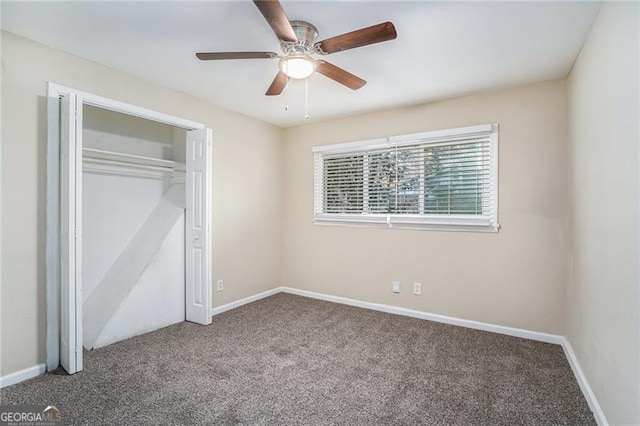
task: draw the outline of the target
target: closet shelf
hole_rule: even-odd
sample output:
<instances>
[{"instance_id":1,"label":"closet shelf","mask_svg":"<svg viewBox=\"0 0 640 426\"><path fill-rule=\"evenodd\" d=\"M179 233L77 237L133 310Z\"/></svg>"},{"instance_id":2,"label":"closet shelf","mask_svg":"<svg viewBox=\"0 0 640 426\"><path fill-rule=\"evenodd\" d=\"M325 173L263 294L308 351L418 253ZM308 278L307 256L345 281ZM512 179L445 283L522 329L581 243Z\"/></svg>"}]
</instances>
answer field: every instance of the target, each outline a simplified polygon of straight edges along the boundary
<instances>
[{"instance_id":1,"label":"closet shelf","mask_svg":"<svg viewBox=\"0 0 640 426\"><path fill-rule=\"evenodd\" d=\"M185 164L171 160L135 155L103 150L88 148L83 148L83 160L94 163L127 165L138 168L147 168L157 170L163 170L170 171L175 170L180 171L185 169Z\"/></svg>"}]
</instances>

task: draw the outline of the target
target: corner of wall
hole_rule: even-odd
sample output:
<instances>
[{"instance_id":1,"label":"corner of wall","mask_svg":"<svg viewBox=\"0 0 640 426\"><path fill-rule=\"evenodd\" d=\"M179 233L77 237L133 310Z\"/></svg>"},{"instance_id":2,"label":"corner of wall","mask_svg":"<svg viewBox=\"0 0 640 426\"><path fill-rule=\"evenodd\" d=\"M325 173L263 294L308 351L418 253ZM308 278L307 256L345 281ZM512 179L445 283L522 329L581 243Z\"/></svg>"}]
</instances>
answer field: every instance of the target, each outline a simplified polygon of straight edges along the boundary
<instances>
[{"instance_id":1,"label":"corner of wall","mask_svg":"<svg viewBox=\"0 0 640 426\"><path fill-rule=\"evenodd\" d=\"M596 419L602 424L640 424L640 266L638 262L640 239L640 124L637 119L640 114L640 5L635 2L603 2L591 29L567 79L568 130L567 137L568 159L567 167L569 244L567 260L565 315L568 355L580 372L575 375L587 385L586 397L594 399Z\"/></svg>"}]
</instances>

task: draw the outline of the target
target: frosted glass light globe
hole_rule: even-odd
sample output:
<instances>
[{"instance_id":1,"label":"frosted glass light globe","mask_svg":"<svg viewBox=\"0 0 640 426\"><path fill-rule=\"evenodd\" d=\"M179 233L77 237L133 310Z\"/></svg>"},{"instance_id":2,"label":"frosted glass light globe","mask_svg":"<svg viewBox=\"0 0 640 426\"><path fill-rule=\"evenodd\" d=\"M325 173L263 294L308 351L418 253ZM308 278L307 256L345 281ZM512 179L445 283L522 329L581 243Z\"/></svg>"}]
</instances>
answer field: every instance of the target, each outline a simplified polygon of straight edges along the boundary
<instances>
[{"instance_id":1,"label":"frosted glass light globe","mask_svg":"<svg viewBox=\"0 0 640 426\"><path fill-rule=\"evenodd\" d=\"M279 65L282 72L290 78L295 79L304 79L310 76L315 71L315 61L307 55L296 55L294 56L288 56L281 59Z\"/></svg>"}]
</instances>

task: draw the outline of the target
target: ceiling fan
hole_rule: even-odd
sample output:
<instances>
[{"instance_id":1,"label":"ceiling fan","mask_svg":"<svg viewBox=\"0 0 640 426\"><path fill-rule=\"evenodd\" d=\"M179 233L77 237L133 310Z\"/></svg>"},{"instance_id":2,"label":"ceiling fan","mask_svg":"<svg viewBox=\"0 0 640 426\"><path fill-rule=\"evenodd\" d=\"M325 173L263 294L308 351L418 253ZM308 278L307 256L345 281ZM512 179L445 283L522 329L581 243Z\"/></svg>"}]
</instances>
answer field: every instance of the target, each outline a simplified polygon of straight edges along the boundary
<instances>
[{"instance_id":1,"label":"ceiling fan","mask_svg":"<svg viewBox=\"0 0 640 426\"><path fill-rule=\"evenodd\" d=\"M317 42L318 31L314 25L304 21L289 21L281 5L278 0L254 0L255 4L275 33L279 41L283 56L273 52L206 52L196 53L196 57L202 60L214 60L280 58L279 63L279 71L266 93L267 96L278 95L282 93L289 79L303 79L308 77L315 71L355 91L365 85L366 81L322 59L313 59L312 54L324 55L395 39L397 35L394 25L390 22L386 22L357 30Z\"/></svg>"}]
</instances>

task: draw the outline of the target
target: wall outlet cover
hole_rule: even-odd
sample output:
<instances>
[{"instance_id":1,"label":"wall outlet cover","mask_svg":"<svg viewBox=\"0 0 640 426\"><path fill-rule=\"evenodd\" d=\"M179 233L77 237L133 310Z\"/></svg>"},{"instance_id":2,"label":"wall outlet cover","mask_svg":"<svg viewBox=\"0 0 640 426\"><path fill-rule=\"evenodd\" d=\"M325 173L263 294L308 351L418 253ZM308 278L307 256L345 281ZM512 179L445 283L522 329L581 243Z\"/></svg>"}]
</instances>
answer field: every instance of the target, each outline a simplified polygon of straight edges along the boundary
<instances>
[{"instance_id":1,"label":"wall outlet cover","mask_svg":"<svg viewBox=\"0 0 640 426\"><path fill-rule=\"evenodd\" d=\"M398 281L392 281L392 292L395 293L400 293L400 282Z\"/></svg>"},{"instance_id":2,"label":"wall outlet cover","mask_svg":"<svg viewBox=\"0 0 640 426\"><path fill-rule=\"evenodd\" d=\"M223 291L224 287L224 284L222 279L218 280L217 281L217 290L218 292Z\"/></svg>"},{"instance_id":3,"label":"wall outlet cover","mask_svg":"<svg viewBox=\"0 0 640 426\"><path fill-rule=\"evenodd\" d=\"M421 295L421 288L422 284L420 283L414 283L413 290L413 294L416 295Z\"/></svg>"}]
</instances>

